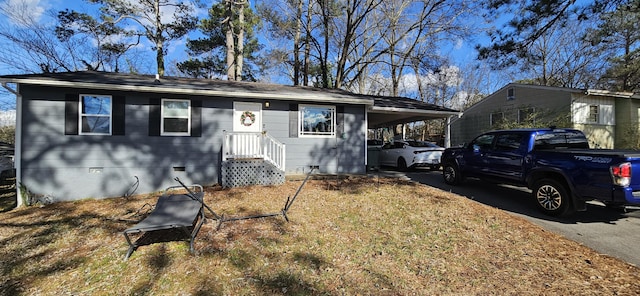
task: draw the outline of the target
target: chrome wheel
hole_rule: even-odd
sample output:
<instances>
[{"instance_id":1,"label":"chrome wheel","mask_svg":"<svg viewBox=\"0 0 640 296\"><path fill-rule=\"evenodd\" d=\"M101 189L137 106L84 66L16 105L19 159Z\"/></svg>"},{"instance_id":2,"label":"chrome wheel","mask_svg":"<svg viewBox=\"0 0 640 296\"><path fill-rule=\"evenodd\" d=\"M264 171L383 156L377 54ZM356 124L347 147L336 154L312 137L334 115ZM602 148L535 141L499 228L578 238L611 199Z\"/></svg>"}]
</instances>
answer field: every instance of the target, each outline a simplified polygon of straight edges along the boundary
<instances>
[{"instance_id":1,"label":"chrome wheel","mask_svg":"<svg viewBox=\"0 0 640 296\"><path fill-rule=\"evenodd\" d=\"M561 208L563 203L562 200L562 196L560 192L554 187L550 185L544 185L539 187L536 193L536 197L537 201L542 208L549 211L555 211Z\"/></svg>"},{"instance_id":2,"label":"chrome wheel","mask_svg":"<svg viewBox=\"0 0 640 296\"><path fill-rule=\"evenodd\" d=\"M575 210L571 204L570 191L567 190L566 185L553 179L547 178L549 179L542 179L536 182L531 194L535 198L538 208L544 213L551 216L564 216L571 213Z\"/></svg>"}]
</instances>

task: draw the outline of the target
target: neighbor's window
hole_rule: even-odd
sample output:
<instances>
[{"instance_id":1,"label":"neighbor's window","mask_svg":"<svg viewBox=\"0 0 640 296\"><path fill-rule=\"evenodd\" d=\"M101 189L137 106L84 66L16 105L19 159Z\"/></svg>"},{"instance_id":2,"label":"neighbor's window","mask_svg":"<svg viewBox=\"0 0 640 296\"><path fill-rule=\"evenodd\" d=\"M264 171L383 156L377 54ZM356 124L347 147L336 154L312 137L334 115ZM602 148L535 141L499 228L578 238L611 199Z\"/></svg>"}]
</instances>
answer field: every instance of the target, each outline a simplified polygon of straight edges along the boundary
<instances>
[{"instance_id":1,"label":"neighbor's window","mask_svg":"<svg viewBox=\"0 0 640 296\"><path fill-rule=\"evenodd\" d=\"M535 109L533 108L526 108L524 109L519 109L518 112L518 123L531 123L531 124L535 123Z\"/></svg>"},{"instance_id":2,"label":"neighbor's window","mask_svg":"<svg viewBox=\"0 0 640 296\"><path fill-rule=\"evenodd\" d=\"M80 114L79 118L80 122L80 134L89 134L110 135L112 130L112 97L104 95L80 95Z\"/></svg>"},{"instance_id":3,"label":"neighbor's window","mask_svg":"<svg viewBox=\"0 0 640 296\"><path fill-rule=\"evenodd\" d=\"M335 106L307 105L299 105L299 135L302 137L306 136L313 137L328 137L335 136L335 128L336 110Z\"/></svg>"},{"instance_id":4,"label":"neighbor's window","mask_svg":"<svg viewBox=\"0 0 640 296\"><path fill-rule=\"evenodd\" d=\"M589 113L588 122L591 123L598 123L599 115L599 106L597 105L590 105L589 108Z\"/></svg>"},{"instance_id":5,"label":"neighbor's window","mask_svg":"<svg viewBox=\"0 0 640 296\"><path fill-rule=\"evenodd\" d=\"M504 113L502 112L497 112L495 113L491 113L490 116L490 125L493 126L500 124L504 121Z\"/></svg>"},{"instance_id":6,"label":"neighbor's window","mask_svg":"<svg viewBox=\"0 0 640 296\"><path fill-rule=\"evenodd\" d=\"M188 136L190 135L191 116L191 104L190 100L163 99L161 107L161 135Z\"/></svg>"},{"instance_id":7,"label":"neighbor's window","mask_svg":"<svg viewBox=\"0 0 640 296\"><path fill-rule=\"evenodd\" d=\"M507 100L513 100L515 99L515 95L514 88L510 88L506 91L508 92L507 96Z\"/></svg>"}]
</instances>

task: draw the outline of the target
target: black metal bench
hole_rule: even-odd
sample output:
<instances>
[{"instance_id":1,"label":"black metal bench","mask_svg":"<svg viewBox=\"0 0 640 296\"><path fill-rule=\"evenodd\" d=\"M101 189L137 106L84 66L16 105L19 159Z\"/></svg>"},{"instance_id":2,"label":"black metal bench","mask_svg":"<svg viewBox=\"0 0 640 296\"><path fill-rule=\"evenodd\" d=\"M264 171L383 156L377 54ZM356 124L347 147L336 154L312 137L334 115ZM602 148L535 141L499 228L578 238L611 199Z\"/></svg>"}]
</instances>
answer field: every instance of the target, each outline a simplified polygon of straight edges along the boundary
<instances>
[{"instance_id":1,"label":"black metal bench","mask_svg":"<svg viewBox=\"0 0 640 296\"><path fill-rule=\"evenodd\" d=\"M124 259L127 260L131 255L140 245L140 238L133 243L130 235L140 233L144 234L158 231L176 229L181 231L189 237L190 248L190 252L194 254L194 241L201 227L205 220L204 209L205 205L203 200L204 194L202 185L191 185L193 191L187 188L188 194L170 194L168 191L179 188L183 189L186 187L180 186L176 186L168 187L160 197L153 211L144 219L134 226L123 231L124 235L129 247Z\"/></svg>"}]
</instances>

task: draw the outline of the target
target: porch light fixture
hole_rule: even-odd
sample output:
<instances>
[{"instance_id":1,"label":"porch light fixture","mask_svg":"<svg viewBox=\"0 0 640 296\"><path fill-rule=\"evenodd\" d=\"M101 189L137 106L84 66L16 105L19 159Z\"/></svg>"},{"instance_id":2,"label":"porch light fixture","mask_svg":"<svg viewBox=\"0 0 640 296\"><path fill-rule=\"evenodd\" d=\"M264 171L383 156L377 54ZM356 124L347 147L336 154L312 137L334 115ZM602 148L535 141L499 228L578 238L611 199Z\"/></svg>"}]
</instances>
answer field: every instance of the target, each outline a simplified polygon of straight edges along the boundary
<instances>
[{"instance_id":1,"label":"porch light fixture","mask_svg":"<svg viewBox=\"0 0 640 296\"><path fill-rule=\"evenodd\" d=\"M270 106L270 102L269 101L265 101L264 103L264 107L267 108L271 107Z\"/></svg>"}]
</instances>

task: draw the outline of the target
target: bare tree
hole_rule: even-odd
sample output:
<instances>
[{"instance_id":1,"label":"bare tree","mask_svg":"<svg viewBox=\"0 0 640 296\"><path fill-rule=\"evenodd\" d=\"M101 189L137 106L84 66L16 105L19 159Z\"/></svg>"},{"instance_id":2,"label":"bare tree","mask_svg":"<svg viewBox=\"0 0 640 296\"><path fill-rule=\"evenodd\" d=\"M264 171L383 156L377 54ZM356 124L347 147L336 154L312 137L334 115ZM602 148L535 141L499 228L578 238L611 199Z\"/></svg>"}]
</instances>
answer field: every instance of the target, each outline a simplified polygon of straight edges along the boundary
<instances>
[{"instance_id":1,"label":"bare tree","mask_svg":"<svg viewBox=\"0 0 640 296\"><path fill-rule=\"evenodd\" d=\"M0 62L8 68L25 73L31 73L65 71L71 71L82 69L82 65L76 57L83 55L82 51L83 47L76 43L81 41L76 40L65 43L57 39L53 27L43 24L30 13L30 8L26 3L4 2L0 7L0 13L6 17L13 25L6 23L0 30ZM45 14L47 16L54 16Z\"/></svg>"},{"instance_id":2,"label":"bare tree","mask_svg":"<svg viewBox=\"0 0 640 296\"><path fill-rule=\"evenodd\" d=\"M121 28L127 28L128 34L133 35L143 36L153 43L156 54L157 74L164 75L165 70L164 57L166 53L165 46L167 42L181 38L196 27L197 23L197 17L193 15L194 9L194 5L189 4L172 0L144 0L134 1L112 0L85 0L94 3L101 4L101 18L108 22L120 25ZM135 27L129 27L128 21L136 25ZM166 14L173 13L170 17Z\"/></svg>"},{"instance_id":3,"label":"bare tree","mask_svg":"<svg viewBox=\"0 0 640 296\"><path fill-rule=\"evenodd\" d=\"M601 51L583 38L585 33L581 26L570 26L561 26L547 32L536 39L519 59L517 71L522 75L531 78L524 80L532 84L563 87L574 88L580 87L585 88L596 86L598 78L606 67L604 60L600 58Z\"/></svg>"}]
</instances>

